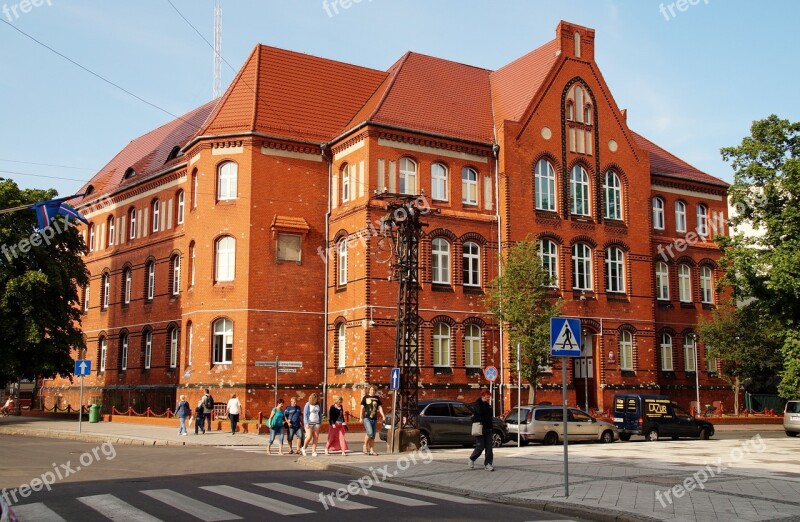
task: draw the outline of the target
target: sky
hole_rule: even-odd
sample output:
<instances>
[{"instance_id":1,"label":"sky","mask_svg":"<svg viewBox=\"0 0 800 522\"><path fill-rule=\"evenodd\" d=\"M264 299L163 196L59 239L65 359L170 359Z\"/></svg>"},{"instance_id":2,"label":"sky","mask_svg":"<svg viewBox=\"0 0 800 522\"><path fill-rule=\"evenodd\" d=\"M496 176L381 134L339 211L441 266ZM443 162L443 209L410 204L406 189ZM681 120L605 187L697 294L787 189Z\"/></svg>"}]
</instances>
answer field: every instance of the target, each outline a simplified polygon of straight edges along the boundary
<instances>
[{"instance_id":1,"label":"sky","mask_svg":"<svg viewBox=\"0 0 800 522\"><path fill-rule=\"evenodd\" d=\"M222 52L222 85L224 90L255 45L260 43L385 71L408 50L494 70L551 40L561 19L596 29L595 59L619 107L628 110L628 126L703 171L730 182L734 173L720 155L720 147L739 145L753 121L775 114L790 121L800 121L796 92L798 81L796 25L800 17L800 3L793 0L751 1L731 0L361 0L275 0L220 0L223 11ZM21 188L56 188L61 195L74 193L130 141L212 99L213 53L206 40L213 41L213 0L0 0L0 177L14 179ZM51 47L51 51L29 39L16 29ZM62 54L93 73L88 72L55 53Z\"/></svg>"}]
</instances>

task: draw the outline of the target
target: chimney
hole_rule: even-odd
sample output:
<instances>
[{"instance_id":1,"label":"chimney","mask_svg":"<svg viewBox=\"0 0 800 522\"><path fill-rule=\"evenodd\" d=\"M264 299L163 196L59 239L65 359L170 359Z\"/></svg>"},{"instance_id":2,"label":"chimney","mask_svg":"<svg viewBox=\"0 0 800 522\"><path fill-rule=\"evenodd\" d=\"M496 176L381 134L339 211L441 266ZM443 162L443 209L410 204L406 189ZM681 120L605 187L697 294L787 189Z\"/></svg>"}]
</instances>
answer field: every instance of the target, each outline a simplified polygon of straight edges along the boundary
<instances>
[{"instance_id":1,"label":"chimney","mask_svg":"<svg viewBox=\"0 0 800 522\"><path fill-rule=\"evenodd\" d=\"M561 20L555 32L559 47L559 54L569 57L585 61L594 61L594 42L595 30L568 22Z\"/></svg>"}]
</instances>

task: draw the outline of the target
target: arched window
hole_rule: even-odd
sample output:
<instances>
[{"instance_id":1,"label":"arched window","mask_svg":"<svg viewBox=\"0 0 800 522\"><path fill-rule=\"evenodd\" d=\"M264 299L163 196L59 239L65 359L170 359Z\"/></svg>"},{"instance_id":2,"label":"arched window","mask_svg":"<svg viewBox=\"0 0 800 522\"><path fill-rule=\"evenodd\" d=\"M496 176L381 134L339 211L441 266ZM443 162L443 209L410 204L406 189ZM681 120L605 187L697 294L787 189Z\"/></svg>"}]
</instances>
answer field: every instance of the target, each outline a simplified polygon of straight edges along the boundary
<instances>
[{"instance_id":1,"label":"arched window","mask_svg":"<svg viewBox=\"0 0 800 522\"><path fill-rule=\"evenodd\" d=\"M228 364L232 363L233 340L233 322L229 319L224 318L216 320L213 324L213 364Z\"/></svg>"},{"instance_id":2,"label":"arched window","mask_svg":"<svg viewBox=\"0 0 800 522\"><path fill-rule=\"evenodd\" d=\"M477 171L468 167L462 168L462 203L468 205L478 205L478 175Z\"/></svg>"},{"instance_id":3,"label":"arched window","mask_svg":"<svg viewBox=\"0 0 800 522\"><path fill-rule=\"evenodd\" d=\"M700 203L697 207L697 233L700 237L705 239L708 235L708 210L706 206Z\"/></svg>"},{"instance_id":4,"label":"arched window","mask_svg":"<svg viewBox=\"0 0 800 522\"><path fill-rule=\"evenodd\" d=\"M665 228L664 200L659 197L654 197L652 200L653 224L653 228L657 230L664 230Z\"/></svg>"},{"instance_id":5,"label":"arched window","mask_svg":"<svg viewBox=\"0 0 800 522\"><path fill-rule=\"evenodd\" d=\"M217 198L219 201L226 200L235 200L238 196L237 187L238 169L238 165L230 160L222 163L218 166L217 185Z\"/></svg>"},{"instance_id":6,"label":"arched window","mask_svg":"<svg viewBox=\"0 0 800 522\"><path fill-rule=\"evenodd\" d=\"M686 372L695 372L697 367L697 348L694 334L689 334L685 335L684 342L684 367Z\"/></svg>"},{"instance_id":7,"label":"arched window","mask_svg":"<svg viewBox=\"0 0 800 522\"><path fill-rule=\"evenodd\" d=\"M706 265L700 268L700 282L701 302L705 304L713 304L714 301L713 296L713 277L712 269Z\"/></svg>"},{"instance_id":8,"label":"arched window","mask_svg":"<svg viewBox=\"0 0 800 522\"><path fill-rule=\"evenodd\" d=\"M546 270L550 277L550 281L549 286L554 287L558 287L558 252L556 243L548 239L542 239L539 243L539 254L542 261L543 268Z\"/></svg>"},{"instance_id":9,"label":"arched window","mask_svg":"<svg viewBox=\"0 0 800 522\"><path fill-rule=\"evenodd\" d=\"M176 196L177 203L177 207L176 220L177 224L184 224L185 202L185 195L183 190L179 190Z\"/></svg>"},{"instance_id":10,"label":"arched window","mask_svg":"<svg viewBox=\"0 0 800 522\"><path fill-rule=\"evenodd\" d=\"M606 257L605 261L606 265L607 292L625 293L625 289L624 254L620 248L614 247L606 249Z\"/></svg>"},{"instance_id":11,"label":"arched window","mask_svg":"<svg viewBox=\"0 0 800 522\"><path fill-rule=\"evenodd\" d=\"M101 306L103 310L107 309L109 306L110 297L109 299L110 289L110 276L109 272L104 272L102 278L102 287Z\"/></svg>"},{"instance_id":12,"label":"arched window","mask_svg":"<svg viewBox=\"0 0 800 522\"><path fill-rule=\"evenodd\" d=\"M146 299L150 301L154 300L155 284L155 263L152 261L148 261L145 266L146 278L146 286L145 291Z\"/></svg>"},{"instance_id":13,"label":"arched window","mask_svg":"<svg viewBox=\"0 0 800 522\"><path fill-rule=\"evenodd\" d=\"M445 201L449 201L448 190L448 172L446 167L440 163L433 163L431 167L431 196L433 200Z\"/></svg>"},{"instance_id":14,"label":"arched window","mask_svg":"<svg viewBox=\"0 0 800 522\"><path fill-rule=\"evenodd\" d=\"M673 371L673 354L672 337L667 333L662 333L660 337L661 368L662 371Z\"/></svg>"},{"instance_id":15,"label":"arched window","mask_svg":"<svg viewBox=\"0 0 800 522\"><path fill-rule=\"evenodd\" d=\"M556 200L555 177L554 170L550 162L545 159L542 159L537 162L535 173L536 209L540 210L551 211L556 211Z\"/></svg>"},{"instance_id":16,"label":"arched window","mask_svg":"<svg viewBox=\"0 0 800 522\"><path fill-rule=\"evenodd\" d=\"M570 213L581 216L588 216L591 214L590 207L589 184L589 177L585 169L580 165L575 165L572 170L570 184L572 208Z\"/></svg>"},{"instance_id":17,"label":"arched window","mask_svg":"<svg viewBox=\"0 0 800 522\"><path fill-rule=\"evenodd\" d=\"M583 120L584 114L581 109L584 105L584 92L581 86L577 85L574 88L574 96L576 111L576 118L579 123L583 123L585 121Z\"/></svg>"},{"instance_id":18,"label":"arched window","mask_svg":"<svg viewBox=\"0 0 800 522\"><path fill-rule=\"evenodd\" d=\"M85 284L84 289L83 308L84 312L88 312L89 310L90 302L89 297L90 299L90 284Z\"/></svg>"},{"instance_id":19,"label":"arched window","mask_svg":"<svg viewBox=\"0 0 800 522\"><path fill-rule=\"evenodd\" d=\"M350 166L346 163L340 168L341 188L341 202L344 203L349 202L351 193L350 178Z\"/></svg>"},{"instance_id":20,"label":"arched window","mask_svg":"<svg viewBox=\"0 0 800 522\"><path fill-rule=\"evenodd\" d=\"M196 253L195 242L191 241L189 245L189 253L190 271L190 275L189 286L193 288L195 284L196 264Z\"/></svg>"},{"instance_id":21,"label":"arched window","mask_svg":"<svg viewBox=\"0 0 800 522\"><path fill-rule=\"evenodd\" d=\"M123 272L123 303L127 305L131 302L132 284L132 269L128 266Z\"/></svg>"},{"instance_id":22,"label":"arched window","mask_svg":"<svg viewBox=\"0 0 800 522\"><path fill-rule=\"evenodd\" d=\"M685 264L681 264L678 271L679 289L679 301L685 303L692 303L691 286L691 268Z\"/></svg>"},{"instance_id":23,"label":"arched window","mask_svg":"<svg viewBox=\"0 0 800 522\"><path fill-rule=\"evenodd\" d=\"M176 368L178 359L179 335L179 329L174 327L170 329L168 337L169 341L169 368Z\"/></svg>"},{"instance_id":24,"label":"arched window","mask_svg":"<svg viewBox=\"0 0 800 522\"><path fill-rule=\"evenodd\" d=\"M568 100L566 104L566 119L569 121L574 121L574 104L572 100Z\"/></svg>"},{"instance_id":25,"label":"arched window","mask_svg":"<svg viewBox=\"0 0 800 522\"><path fill-rule=\"evenodd\" d=\"M190 321L188 321L186 327L186 344L187 348L186 355L186 365L187 367L191 366L193 353L193 323Z\"/></svg>"},{"instance_id":26,"label":"arched window","mask_svg":"<svg viewBox=\"0 0 800 522\"><path fill-rule=\"evenodd\" d=\"M95 227L94 223L90 223L88 227L88 232L89 230L88 236L89 240L88 243L88 248L89 252L91 252L95 250Z\"/></svg>"},{"instance_id":27,"label":"arched window","mask_svg":"<svg viewBox=\"0 0 800 522\"><path fill-rule=\"evenodd\" d=\"M348 280L348 241L347 237L343 237L338 244L338 277L337 282L338 286L343 286L347 284Z\"/></svg>"},{"instance_id":28,"label":"arched window","mask_svg":"<svg viewBox=\"0 0 800 522\"><path fill-rule=\"evenodd\" d=\"M152 353L153 335L151 330L147 330L143 336L144 367L145 370L149 370L151 368L152 358Z\"/></svg>"},{"instance_id":29,"label":"arched window","mask_svg":"<svg viewBox=\"0 0 800 522\"><path fill-rule=\"evenodd\" d=\"M198 176L198 172L196 169L192 172L191 187L191 204L193 209L198 207L198 189L199 181Z\"/></svg>"},{"instance_id":30,"label":"arched window","mask_svg":"<svg viewBox=\"0 0 800 522\"><path fill-rule=\"evenodd\" d=\"M400 175L399 182L399 189L401 194L417 194L417 166L416 162L409 158L401 158L399 166L400 167L399 171Z\"/></svg>"},{"instance_id":31,"label":"arched window","mask_svg":"<svg viewBox=\"0 0 800 522\"><path fill-rule=\"evenodd\" d=\"M584 123L587 125L592 125L593 121L592 114L592 109L591 105L588 104L584 106Z\"/></svg>"},{"instance_id":32,"label":"arched window","mask_svg":"<svg viewBox=\"0 0 800 522\"><path fill-rule=\"evenodd\" d=\"M127 370L128 365L129 343L129 339L127 334L123 333L120 338L120 369L123 371Z\"/></svg>"},{"instance_id":33,"label":"arched window","mask_svg":"<svg viewBox=\"0 0 800 522\"><path fill-rule=\"evenodd\" d=\"M171 291L172 295L175 296L179 295L181 286L181 257L178 253L172 257L171 262L171 282L172 280Z\"/></svg>"},{"instance_id":34,"label":"arched window","mask_svg":"<svg viewBox=\"0 0 800 522\"><path fill-rule=\"evenodd\" d=\"M676 201L675 206L675 210L676 232L685 233L686 231L686 204L682 201Z\"/></svg>"},{"instance_id":35,"label":"arched window","mask_svg":"<svg viewBox=\"0 0 800 522\"><path fill-rule=\"evenodd\" d=\"M622 195L622 186L618 175L612 171L608 171L605 176L604 190L605 202L605 219L620 220L622 219L621 205Z\"/></svg>"},{"instance_id":36,"label":"arched window","mask_svg":"<svg viewBox=\"0 0 800 522\"><path fill-rule=\"evenodd\" d=\"M337 368L343 369L346 365L346 355L347 351L346 346L346 326L343 321L337 328Z\"/></svg>"},{"instance_id":37,"label":"arched window","mask_svg":"<svg viewBox=\"0 0 800 522\"><path fill-rule=\"evenodd\" d=\"M572 248L573 272L573 288L579 290L592 290L592 260L591 249L588 245L581 243L576 243Z\"/></svg>"},{"instance_id":38,"label":"arched window","mask_svg":"<svg viewBox=\"0 0 800 522\"><path fill-rule=\"evenodd\" d=\"M132 240L136 238L136 208L131 208L128 213L129 225L129 239Z\"/></svg>"},{"instance_id":39,"label":"arched window","mask_svg":"<svg viewBox=\"0 0 800 522\"><path fill-rule=\"evenodd\" d=\"M633 345L631 332L627 331L621 331L619 341L620 365L620 369L624 371L631 371L634 369L633 362Z\"/></svg>"},{"instance_id":40,"label":"arched window","mask_svg":"<svg viewBox=\"0 0 800 522\"><path fill-rule=\"evenodd\" d=\"M450 367L450 345L451 341L450 332L450 326L445 323L441 322L434 325L433 338L433 366L438 367Z\"/></svg>"},{"instance_id":41,"label":"arched window","mask_svg":"<svg viewBox=\"0 0 800 522\"><path fill-rule=\"evenodd\" d=\"M464 345L465 347L465 366L469 368L479 368L482 366L481 345L482 335L481 328L475 324L470 324L465 329Z\"/></svg>"},{"instance_id":42,"label":"arched window","mask_svg":"<svg viewBox=\"0 0 800 522\"><path fill-rule=\"evenodd\" d=\"M432 241L432 282L435 284L450 284L450 244L445 238L437 238Z\"/></svg>"},{"instance_id":43,"label":"arched window","mask_svg":"<svg viewBox=\"0 0 800 522\"><path fill-rule=\"evenodd\" d=\"M466 286L474 286L476 287L481 285L480 274L480 248L478 244L473 242L465 242L462 249L463 253L462 263L463 265L463 284Z\"/></svg>"},{"instance_id":44,"label":"arched window","mask_svg":"<svg viewBox=\"0 0 800 522\"><path fill-rule=\"evenodd\" d=\"M107 220L107 229L108 233L107 240L107 246L113 246L115 242L115 220L113 216L109 216Z\"/></svg>"},{"instance_id":45,"label":"arched window","mask_svg":"<svg viewBox=\"0 0 800 522\"><path fill-rule=\"evenodd\" d=\"M99 341L99 351L98 372L104 372L106 368L107 354L107 341L106 337L101 337Z\"/></svg>"},{"instance_id":46,"label":"arched window","mask_svg":"<svg viewBox=\"0 0 800 522\"><path fill-rule=\"evenodd\" d=\"M152 225L151 229L153 233L158 232L159 228L160 206L160 202L157 198L151 202L152 212Z\"/></svg>"},{"instance_id":47,"label":"arched window","mask_svg":"<svg viewBox=\"0 0 800 522\"><path fill-rule=\"evenodd\" d=\"M669 272L668 265L664 262L657 262L655 268L656 290L657 300L670 301L669 280Z\"/></svg>"},{"instance_id":48,"label":"arched window","mask_svg":"<svg viewBox=\"0 0 800 522\"><path fill-rule=\"evenodd\" d=\"M225 236L217 239L215 251L216 252L215 265L215 282L222 282L233 281L235 276L235 239L230 236Z\"/></svg>"}]
</instances>

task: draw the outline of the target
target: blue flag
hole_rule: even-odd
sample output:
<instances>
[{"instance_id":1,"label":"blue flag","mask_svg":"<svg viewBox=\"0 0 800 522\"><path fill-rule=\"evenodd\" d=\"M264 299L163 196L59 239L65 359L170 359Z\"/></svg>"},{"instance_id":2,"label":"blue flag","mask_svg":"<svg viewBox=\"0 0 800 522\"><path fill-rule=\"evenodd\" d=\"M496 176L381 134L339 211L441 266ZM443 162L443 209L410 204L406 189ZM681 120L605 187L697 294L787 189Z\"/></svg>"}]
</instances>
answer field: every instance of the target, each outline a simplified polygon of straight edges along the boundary
<instances>
[{"instance_id":1,"label":"blue flag","mask_svg":"<svg viewBox=\"0 0 800 522\"><path fill-rule=\"evenodd\" d=\"M71 206L64 203L65 201L83 196L83 193L62 198L53 199L48 201L37 203L29 207L36 212L39 229L42 230L48 227L56 216L60 214L71 218L75 218L88 225L88 221L76 210Z\"/></svg>"}]
</instances>

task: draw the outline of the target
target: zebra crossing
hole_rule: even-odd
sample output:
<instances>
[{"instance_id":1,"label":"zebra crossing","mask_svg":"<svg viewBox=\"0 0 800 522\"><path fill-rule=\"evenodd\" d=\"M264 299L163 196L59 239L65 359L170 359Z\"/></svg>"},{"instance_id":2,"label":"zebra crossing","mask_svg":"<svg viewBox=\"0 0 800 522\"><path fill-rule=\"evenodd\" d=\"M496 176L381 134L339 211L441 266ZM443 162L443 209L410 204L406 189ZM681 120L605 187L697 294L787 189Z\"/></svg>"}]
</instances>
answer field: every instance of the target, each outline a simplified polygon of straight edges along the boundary
<instances>
[{"instance_id":1,"label":"zebra crossing","mask_svg":"<svg viewBox=\"0 0 800 522\"><path fill-rule=\"evenodd\" d=\"M94 520L102 517L119 522L158 522L175 519L181 511L181 519L191 518L205 522L218 522L244 519L241 513L251 513L246 506L277 515L294 516L321 514L328 510L366 510L379 509L387 504L400 505L411 508L437 507L448 503L463 504L487 504L483 501L429 490L419 490L395 484L380 483L340 501L336 493L357 482L322 480L307 480L299 487L276 482L254 482L249 484L233 486L223 484L202 486L188 492L180 492L169 489L144 489L138 491L139 495L122 499L112 494L96 494L67 500L69 506L48 506L48 501L12 506L20 521L59 522L67 521L58 511L59 507L68 511L74 521L76 510L81 511L80 520ZM257 492L242 488L253 485ZM165 516L169 510L176 510L174 514ZM263 512L259 519L268 514Z\"/></svg>"}]
</instances>

